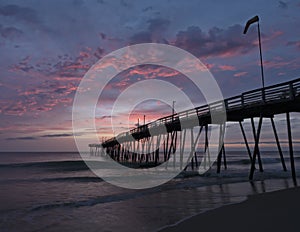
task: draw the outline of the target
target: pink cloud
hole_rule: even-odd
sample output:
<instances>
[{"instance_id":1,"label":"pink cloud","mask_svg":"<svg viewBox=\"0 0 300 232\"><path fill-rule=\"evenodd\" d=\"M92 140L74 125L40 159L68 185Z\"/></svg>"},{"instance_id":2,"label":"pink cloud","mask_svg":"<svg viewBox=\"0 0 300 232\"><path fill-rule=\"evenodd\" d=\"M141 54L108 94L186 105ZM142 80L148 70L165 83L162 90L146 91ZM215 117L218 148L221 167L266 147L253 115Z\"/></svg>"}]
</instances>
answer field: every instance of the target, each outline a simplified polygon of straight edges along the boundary
<instances>
[{"instance_id":1,"label":"pink cloud","mask_svg":"<svg viewBox=\"0 0 300 232\"><path fill-rule=\"evenodd\" d=\"M56 81L45 81L31 89L27 89L26 86L22 89L18 89L17 94L13 99L2 99L0 102L1 114L10 115L21 116L25 114L31 115L35 115L41 112L47 112L53 110L54 107L60 104L64 106L71 106L73 98L73 95L77 89L77 86L73 83L66 80L64 84Z\"/></svg>"},{"instance_id":2,"label":"pink cloud","mask_svg":"<svg viewBox=\"0 0 300 232\"><path fill-rule=\"evenodd\" d=\"M247 72L241 72L234 74L234 77L239 77L244 76L249 73Z\"/></svg>"},{"instance_id":3,"label":"pink cloud","mask_svg":"<svg viewBox=\"0 0 300 232\"><path fill-rule=\"evenodd\" d=\"M233 66L229 65L220 65L219 68L220 70L225 71L233 71L237 69Z\"/></svg>"},{"instance_id":4,"label":"pink cloud","mask_svg":"<svg viewBox=\"0 0 300 232\"><path fill-rule=\"evenodd\" d=\"M15 116L22 116L25 112L26 114L27 109L25 105L24 105L22 101L18 100L19 101L9 100L11 99L7 99L5 100L1 100L0 103L1 113L8 115Z\"/></svg>"},{"instance_id":5,"label":"pink cloud","mask_svg":"<svg viewBox=\"0 0 300 232\"><path fill-rule=\"evenodd\" d=\"M287 66L292 63L288 61L272 60L268 60L270 61L265 61L263 62L264 66L265 67L269 69L278 69L283 67L287 67Z\"/></svg>"},{"instance_id":6,"label":"pink cloud","mask_svg":"<svg viewBox=\"0 0 300 232\"><path fill-rule=\"evenodd\" d=\"M265 43L269 41L272 41L278 37L284 34L284 33L283 31L275 30L276 31L271 31L270 35L268 36L263 36L262 41L262 43ZM258 40L257 43L258 45Z\"/></svg>"},{"instance_id":7,"label":"pink cloud","mask_svg":"<svg viewBox=\"0 0 300 232\"><path fill-rule=\"evenodd\" d=\"M276 75L281 76L286 75L286 73L284 72L280 72Z\"/></svg>"},{"instance_id":8,"label":"pink cloud","mask_svg":"<svg viewBox=\"0 0 300 232\"><path fill-rule=\"evenodd\" d=\"M215 64L205 63L205 66L208 68L206 69L211 69L215 67Z\"/></svg>"},{"instance_id":9,"label":"pink cloud","mask_svg":"<svg viewBox=\"0 0 300 232\"><path fill-rule=\"evenodd\" d=\"M132 69L128 72L128 76L131 75L140 75L144 77L146 79L150 79L160 77L172 77L180 74L180 73L174 70L164 67L147 66L143 66L141 67L136 67Z\"/></svg>"}]
</instances>

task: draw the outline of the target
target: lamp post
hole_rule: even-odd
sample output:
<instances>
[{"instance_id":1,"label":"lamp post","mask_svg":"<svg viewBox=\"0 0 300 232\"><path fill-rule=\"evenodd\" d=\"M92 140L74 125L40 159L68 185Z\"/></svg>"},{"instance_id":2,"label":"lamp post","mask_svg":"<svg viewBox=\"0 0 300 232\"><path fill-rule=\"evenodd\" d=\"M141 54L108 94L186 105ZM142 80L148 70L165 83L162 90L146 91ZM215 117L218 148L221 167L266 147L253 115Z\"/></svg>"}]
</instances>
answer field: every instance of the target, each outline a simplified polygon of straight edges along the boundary
<instances>
[{"instance_id":1,"label":"lamp post","mask_svg":"<svg viewBox=\"0 0 300 232\"><path fill-rule=\"evenodd\" d=\"M258 28L258 32L259 48L260 57L261 69L262 85L263 90L262 91L263 101L265 101L265 94L264 90L265 86L264 74L263 63L262 53L261 42L261 36L260 29L259 18L258 16L254 16L254 17L247 21L246 26L245 26L243 34L246 34L251 24L257 22Z\"/></svg>"},{"instance_id":2,"label":"lamp post","mask_svg":"<svg viewBox=\"0 0 300 232\"><path fill-rule=\"evenodd\" d=\"M177 101L173 101L172 104L172 114L173 116L175 112L174 108L175 106L175 102Z\"/></svg>"},{"instance_id":3,"label":"lamp post","mask_svg":"<svg viewBox=\"0 0 300 232\"><path fill-rule=\"evenodd\" d=\"M173 100L172 105L172 121L174 121L174 115L175 111L174 106L175 108L175 102L177 102Z\"/></svg>"}]
</instances>

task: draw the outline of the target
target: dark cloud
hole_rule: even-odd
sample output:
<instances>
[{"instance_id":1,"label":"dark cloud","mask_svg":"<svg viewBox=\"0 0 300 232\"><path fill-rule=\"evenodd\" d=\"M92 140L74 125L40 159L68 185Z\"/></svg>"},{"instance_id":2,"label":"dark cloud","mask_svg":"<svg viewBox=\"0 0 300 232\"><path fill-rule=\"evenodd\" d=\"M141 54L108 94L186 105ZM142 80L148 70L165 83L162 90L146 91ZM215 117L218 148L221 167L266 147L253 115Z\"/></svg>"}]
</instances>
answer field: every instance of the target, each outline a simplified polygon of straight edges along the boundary
<instances>
[{"instance_id":1,"label":"dark cloud","mask_svg":"<svg viewBox=\"0 0 300 232\"><path fill-rule=\"evenodd\" d=\"M39 138L55 138L66 137L70 137L74 135L71 133L63 133L61 134L48 134L36 137L32 136L21 137L17 137L7 138L6 140L12 141L17 140L37 140Z\"/></svg>"},{"instance_id":2,"label":"dark cloud","mask_svg":"<svg viewBox=\"0 0 300 232\"><path fill-rule=\"evenodd\" d=\"M109 115L105 115L103 116L102 116L96 118L101 120L102 119L111 119L113 117L117 117L115 116Z\"/></svg>"},{"instance_id":3,"label":"dark cloud","mask_svg":"<svg viewBox=\"0 0 300 232\"><path fill-rule=\"evenodd\" d=\"M152 34L146 31L142 31L144 32L140 32L134 35L130 38L130 44L147 43L148 43L152 42L151 35Z\"/></svg>"},{"instance_id":4,"label":"dark cloud","mask_svg":"<svg viewBox=\"0 0 300 232\"><path fill-rule=\"evenodd\" d=\"M19 70L24 72L28 72L33 69L35 68L30 64L30 61L31 57L29 56L27 56L21 60L18 64L12 66L12 70Z\"/></svg>"},{"instance_id":5,"label":"dark cloud","mask_svg":"<svg viewBox=\"0 0 300 232\"><path fill-rule=\"evenodd\" d=\"M3 38L11 40L13 40L22 36L23 35L23 31L22 31L15 27L3 27L1 24L0 26L0 34Z\"/></svg>"},{"instance_id":6,"label":"dark cloud","mask_svg":"<svg viewBox=\"0 0 300 232\"><path fill-rule=\"evenodd\" d=\"M8 5L7 5L0 7L0 15L6 16L9 17L14 17L15 19L24 21L32 23L36 23L39 21L38 18L36 11L35 11L32 9L27 7L23 7L12 4Z\"/></svg>"},{"instance_id":7,"label":"dark cloud","mask_svg":"<svg viewBox=\"0 0 300 232\"><path fill-rule=\"evenodd\" d=\"M287 3L283 1L279 1L279 8L286 9L288 8L288 4Z\"/></svg>"},{"instance_id":8,"label":"dark cloud","mask_svg":"<svg viewBox=\"0 0 300 232\"><path fill-rule=\"evenodd\" d=\"M240 25L236 25L226 28L228 29L223 29L216 27L210 29L207 34L204 32L197 26L188 27L187 30L178 32L176 38L175 45L188 51L199 57L222 56L231 56L240 54L244 54L256 47L255 42L257 39L257 37L253 30L254 29L250 29L246 36L242 34L244 28Z\"/></svg>"},{"instance_id":9,"label":"dark cloud","mask_svg":"<svg viewBox=\"0 0 300 232\"><path fill-rule=\"evenodd\" d=\"M84 1L82 0L73 0L73 5L75 6L82 7L84 5Z\"/></svg>"},{"instance_id":10,"label":"dark cloud","mask_svg":"<svg viewBox=\"0 0 300 232\"><path fill-rule=\"evenodd\" d=\"M120 0L120 2L121 6L125 7L129 7L128 8L132 6L132 5L128 3L128 2L124 0Z\"/></svg>"},{"instance_id":11,"label":"dark cloud","mask_svg":"<svg viewBox=\"0 0 300 232\"><path fill-rule=\"evenodd\" d=\"M40 136L40 137L45 138L50 138L65 137L70 137L74 135L70 133L63 133L61 134L49 134Z\"/></svg>"},{"instance_id":12,"label":"dark cloud","mask_svg":"<svg viewBox=\"0 0 300 232\"><path fill-rule=\"evenodd\" d=\"M145 12L153 10L153 7L152 6L148 6L148 7L142 9L143 12Z\"/></svg>"},{"instance_id":13,"label":"dark cloud","mask_svg":"<svg viewBox=\"0 0 300 232\"><path fill-rule=\"evenodd\" d=\"M35 140L38 138L34 137L28 136L30 137L18 137L8 138L5 140L11 140L9 141L18 140Z\"/></svg>"},{"instance_id":14,"label":"dark cloud","mask_svg":"<svg viewBox=\"0 0 300 232\"><path fill-rule=\"evenodd\" d=\"M41 73L48 77L71 78L76 78L80 79L98 59L102 58L105 53L105 49L98 47L94 49L83 50L79 52L78 56L72 56L67 54L59 55L55 59L51 58L45 59L35 62L32 61L30 56L27 56L20 61L20 62L16 64L11 66L11 71L19 72L19 71L23 72L27 72L32 71L37 73Z\"/></svg>"},{"instance_id":15,"label":"dark cloud","mask_svg":"<svg viewBox=\"0 0 300 232\"><path fill-rule=\"evenodd\" d=\"M104 49L103 49L99 47L98 47L94 53L93 54L96 58L101 59L103 57L104 53Z\"/></svg>"},{"instance_id":16,"label":"dark cloud","mask_svg":"<svg viewBox=\"0 0 300 232\"><path fill-rule=\"evenodd\" d=\"M50 73L53 75L58 75L61 77L72 77L76 76L78 77L82 77L82 73L83 75L89 69L91 65L89 64L85 64L76 59L75 61L60 61L53 65L53 72Z\"/></svg>"},{"instance_id":17,"label":"dark cloud","mask_svg":"<svg viewBox=\"0 0 300 232\"><path fill-rule=\"evenodd\" d=\"M152 33L157 33L155 32L161 33L168 29L169 25L170 25L170 21L162 18L155 18L157 19L152 19L148 20L149 26L148 25L148 30Z\"/></svg>"},{"instance_id":18,"label":"dark cloud","mask_svg":"<svg viewBox=\"0 0 300 232\"><path fill-rule=\"evenodd\" d=\"M170 24L170 21L166 19L160 18L154 18L156 19L151 19L147 21L148 26L147 30L139 32L130 37L130 44L144 43L155 42L160 43L164 43L168 44L168 40L164 38L164 34L167 30Z\"/></svg>"},{"instance_id":19,"label":"dark cloud","mask_svg":"<svg viewBox=\"0 0 300 232\"><path fill-rule=\"evenodd\" d=\"M106 34L102 32L99 33L99 34L101 38L102 40L103 38L103 40L107 38Z\"/></svg>"}]
</instances>

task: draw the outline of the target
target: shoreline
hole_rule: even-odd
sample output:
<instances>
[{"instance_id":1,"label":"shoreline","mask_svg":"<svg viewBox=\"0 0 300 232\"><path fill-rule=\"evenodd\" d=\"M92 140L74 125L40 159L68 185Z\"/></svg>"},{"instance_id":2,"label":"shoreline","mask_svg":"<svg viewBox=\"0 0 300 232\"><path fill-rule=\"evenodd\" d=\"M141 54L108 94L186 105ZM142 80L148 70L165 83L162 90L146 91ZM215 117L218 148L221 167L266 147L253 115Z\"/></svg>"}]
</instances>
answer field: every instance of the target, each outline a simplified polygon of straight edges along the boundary
<instances>
[{"instance_id":1,"label":"shoreline","mask_svg":"<svg viewBox=\"0 0 300 232\"><path fill-rule=\"evenodd\" d=\"M223 230L228 231L275 231L300 231L299 213L300 209L300 186L292 188L248 196L246 200L239 203L226 205L221 207L204 212L178 222L174 225L164 227L158 230L160 232L167 232L188 231L190 232L202 230L217 231Z\"/></svg>"}]
</instances>

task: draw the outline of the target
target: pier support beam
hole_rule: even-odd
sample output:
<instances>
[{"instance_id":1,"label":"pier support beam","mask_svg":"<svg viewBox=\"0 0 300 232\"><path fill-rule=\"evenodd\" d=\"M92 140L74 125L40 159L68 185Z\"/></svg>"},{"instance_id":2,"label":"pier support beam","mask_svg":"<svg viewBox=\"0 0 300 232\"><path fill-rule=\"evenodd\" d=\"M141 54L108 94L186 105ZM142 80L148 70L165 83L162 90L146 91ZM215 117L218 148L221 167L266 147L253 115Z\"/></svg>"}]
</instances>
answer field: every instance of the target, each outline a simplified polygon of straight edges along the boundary
<instances>
[{"instance_id":1,"label":"pier support beam","mask_svg":"<svg viewBox=\"0 0 300 232\"><path fill-rule=\"evenodd\" d=\"M222 147L223 153L223 157L224 167L226 171L227 169L227 164L226 155L225 146L224 142Z\"/></svg>"},{"instance_id":2,"label":"pier support beam","mask_svg":"<svg viewBox=\"0 0 300 232\"><path fill-rule=\"evenodd\" d=\"M162 135L161 134L157 136L156 144L155 155L155 165L157 165L159 161L159 153L160 147L161 137Z\"/></svg>"},{"instance_id":3,"label":"pier support beam","mask_svg":"<svg viewBox=\"0 0 300 232\"><path fill-rule=\"evenodd\" d=\"M255 129L254 128L254 133L256 134L255 139L255 143L253 155L250 172L249 179L252 180L253 180L254 173L255 169L256 156L258 156L259 152L259 148L258 148L260 136L261 129L262 125L263 118L264 117L260 116L258 126L257 132L255 133Z\"/></svg>"},{"instance_id":4,"label":"pier support beam","mask_svg":"<svg viewBox=\"0 0 300 232\"><path fill-rule=\"evenodd\" d=\"M223 154L225 159L223 160L225 161L224 166L226 162L225 154L223 153L224 145L224 137L226 125L224 122L224 124L220 124L219 139L219 146L220 148L217 160L217 173L220 173L221 169L222 154ZM226 166L227 168L227 165Z\"/></svg>"},{"instance_id":5,"label":"pier support beam","mask_svg":"<svg viewBox=\"0 0 300 232\"><path fill-rule=\"evenodd\" d=\"M166 168L167 168L171 154L171 151L174 155L176 151L176 145L177 135L177 131L174 131L169 134L171 134L170 138L171 136L171 139L169 147L167 145L166 150L167 153L166 154L167 156L165 161L166 163ZM174 166L175 168L175 163Z\"/></svg>"},{"instance_id":6,"label":"pier support beam","mask_svg":"<svg viewBox=\"0 0 300 232\"><path fill-rule=\"evenodd\" d=\"M263 172L263 168L261 158L259 147L259 144L257 144L257 151L256 151L258 159L259 167L260 172ZM258 140L255 138L258 136L258 131L256 134L255 123L254 125L254 120L255 119L251 118L251 122L253 133L254 141ZM261 127L259 130L259 134L261 129ZM260 117L261 119L262 121L262 116ZM259 137L258 139L259 142ZM254 162L255 164L255 161ZM255 166L254 167L255 169Z\"/></svg>"},{"instance_id":7,"label":"pier support beam","mask_svg":"<svg viewBox=\"0 0 300 232\"><path fill-rule=\"evenodd\" d=\"M183 157L185 145L186 133L186 129L184 129L184 130L180 132L180 142L179 140L180 144L178 145L180 145L179 150L180 148L180 170L184 169L183 168Z\"/></svg>"},{"instance_id":8,"label":"pier support beam","mask_svg":"<svg viewBox=\"0 0 300 232\"><path fill-rule=\"evenodd\" d=\"M193 155L195 160L196 168L198 168L198 161L196 152L198 141L200 137L203 127L204 126L201 126L198 133L193 145Z\"/></svg>"},{"instance_id":9,"label":"pier support beam","mask_svg":"<svg viewBox=\"0 0 300 232\"><path fill-rule=\"evenodd\" d=\"M178 132L176 130L175 133L175 137L173 149L173 167L175 170L176 164L176 157L177 143L177 138L178 134L177 136Z\"/></svg>"},{"instance_id":10,"label":"pier support beam","mask_svg":"<svg viewBox=\"0 0 300 232\"><path fill-rule=\"evenodd\" d=\"M208 124L206 124L205 127L205 143L204 154L205 152L204 161L204 168L206 168L207 161L206 158L206 152L207 152L209 167L211 162L210 159L210 153L209 149L208 134Z\"/></svg>"},{"instance_id":11,"label":"pier support beam","mask_svg":"<svg viewBox=\"0 0 300 232\"><path fill-rule=\"evenodd\" d=\"M243 137L246 147L250 160L251 164L252 162L252 157L250 149L246 136L243 126L241 121L239 121L240 128L242 133Z\"/></svg>"},{"instance_id":12,"label":"pier support beam","mask_svg":"<svg viewBox=\"0 0 300 232\"><path fill-rule=\"evenodd\" d=\"M169 133L167 133L167 137L165 141L165 135L164 138L163 146L164 152L164 162L168 161L167 160L168 149L169 143Z\"/></svg>"},{"instance_id":13,"label":"pier support beam","mask_svg":"<svg viewBox=\"0 0 300 232\"><path fill-rule=\"evenodd\" d=\"M269 118L271 119L271 122L275 138L277 146L281 161L282 165L284 171L288 171L287 170L285 162L282 151L279 140L276 128L273 117Z\"/></svg>"},{"instance_id":14,"label":"pier support beam","mask_svg":"<svg viewBox=\"0 0 300 232\"><path fill-rule=\"evenodd\" d=\"M293 150L292 135L291 131L290 116L289 112L287 112L286 115L287 124L288 136L289 147L290 157L291 170L293 179L295 185L297 185L296 173L295 169L294 156Z\"/></svg>"},{"instance_id":15,"label":"pier support beam","mask_svg":"<svg viewBox=\"0 0 300 232\"><path fill-rule=\"evenodd\" d=\"M195 152L194 139L194 135L193 128L191 128L191 149L190 156L188 160L189 162L191 158L192 171L193 169L194 171L194 159L193 157Z\"/></svg>"}]
</instances>

